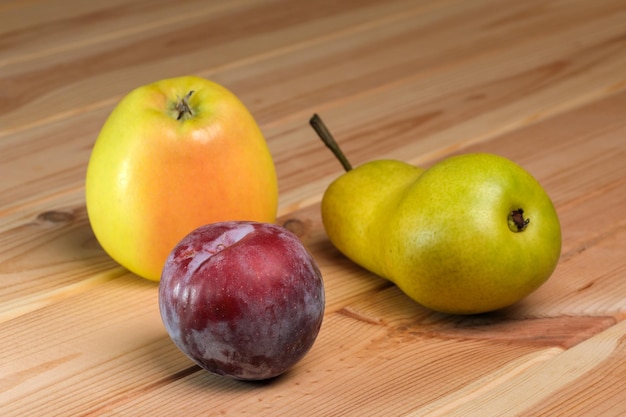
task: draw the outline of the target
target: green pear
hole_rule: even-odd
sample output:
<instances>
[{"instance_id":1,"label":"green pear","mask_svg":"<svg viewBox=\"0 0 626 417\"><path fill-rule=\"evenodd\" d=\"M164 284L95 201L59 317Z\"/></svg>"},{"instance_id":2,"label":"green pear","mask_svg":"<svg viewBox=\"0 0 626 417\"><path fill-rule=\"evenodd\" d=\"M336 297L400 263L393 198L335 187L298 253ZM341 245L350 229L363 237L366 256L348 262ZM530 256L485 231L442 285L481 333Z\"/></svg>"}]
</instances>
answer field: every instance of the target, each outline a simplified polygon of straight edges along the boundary
<instances>
[{"instance_id":1,"label":"green pear","mask_svg":"<svg viewBox=\"0 0 626 417\"><path fill-rule=\"evenodd\" d=\"M389 214L394 212L404 198L405 191L413 184L422 173L423 169L396 160L377 160L362 165L347 172L329 186L325 192L322 201L322 220L325 229L335 247L354 262L374 273L388 278L383 267L388 254L379 251L382 246L373 243L388 238L382 222L389 219Z\"/></svg>"},{"instance_id":2,"label":"green pear","mask_svg":"<svg viewBox=\"0 0 626 417\"><path fill-rule=\"evenodd\" d=\"M347 172L333 181L324 193L321 205L322 220L329 239L340 252L366 269L392 282L413 300L435 311L456 314L476 314L500 309L515 303L539 288L552 274L559 260L561 248L561 230L557 213L551 200L539 183L523 168L506 158L492 154L474 153L450 157L425 170L400 161L386 160L371 161L353 169L344 163ZM311 122L315 128L322 121L315 115ZM328 145L336 154L342 151L335 145ZM316 129L319 135L326 130Z\"/></svg>"}]
</instances>

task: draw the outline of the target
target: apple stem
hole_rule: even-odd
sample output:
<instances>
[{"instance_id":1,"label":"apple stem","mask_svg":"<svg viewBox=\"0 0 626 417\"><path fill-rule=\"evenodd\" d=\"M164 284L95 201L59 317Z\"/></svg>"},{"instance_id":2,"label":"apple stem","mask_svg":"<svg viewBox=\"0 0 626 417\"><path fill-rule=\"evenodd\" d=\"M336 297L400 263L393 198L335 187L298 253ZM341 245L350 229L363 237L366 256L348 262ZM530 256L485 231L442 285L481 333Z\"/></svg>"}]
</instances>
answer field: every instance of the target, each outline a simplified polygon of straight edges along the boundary
<instances>
[{"instance_id":1,"label":"apple stem","mask_svg":"<svg viewBox=\"0 0 626 417\"><path fill-rule=\"evenodd\" d=\"M188 101L191 96L194 92L195 91L191 90L177 103L175 109L179 112L177 118L177 120L181 120L186 115L193 116L193 113L189 105Z\"/></svg>"},{"instance_id":2,"label":"apple stem","mask_svg":"<svg viewBox=\"0 0 626 417\"><path fill-rule=\"evenodd\" d=\"M316 132L323 142L332 152L342 165L346 172L351 170L352 166L334 138L320 117L315 113L311 118L309 122L312 127Z\"/></svg>"}]
</instances>

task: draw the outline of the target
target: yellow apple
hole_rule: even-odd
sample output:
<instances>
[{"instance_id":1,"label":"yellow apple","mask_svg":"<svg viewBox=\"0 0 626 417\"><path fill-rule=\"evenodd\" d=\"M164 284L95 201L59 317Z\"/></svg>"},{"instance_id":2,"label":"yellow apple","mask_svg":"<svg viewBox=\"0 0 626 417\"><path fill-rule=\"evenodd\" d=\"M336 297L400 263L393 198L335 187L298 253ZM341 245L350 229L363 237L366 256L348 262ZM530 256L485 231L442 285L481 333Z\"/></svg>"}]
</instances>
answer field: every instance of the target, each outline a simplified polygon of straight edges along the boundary
<instances>
[{"instance_id":1,"label":"yellow apple","mask_svg":"<svg viewBox=\"0 0 626 417\"><path fill-rule=\"evenodd\" d=\"M158 281L168 254L183 237L199 226L220 221L239 220L275 222L278 201L278 189L275 167L266 142L255 120L242 102L231 92L219 84L193 75L163 80L137 88L122 99L107 119L96 141L89 162L86 177L86 200L88 215L96 238L107 253L120 264L141 277Z\"/></svg>"}]
</instances>

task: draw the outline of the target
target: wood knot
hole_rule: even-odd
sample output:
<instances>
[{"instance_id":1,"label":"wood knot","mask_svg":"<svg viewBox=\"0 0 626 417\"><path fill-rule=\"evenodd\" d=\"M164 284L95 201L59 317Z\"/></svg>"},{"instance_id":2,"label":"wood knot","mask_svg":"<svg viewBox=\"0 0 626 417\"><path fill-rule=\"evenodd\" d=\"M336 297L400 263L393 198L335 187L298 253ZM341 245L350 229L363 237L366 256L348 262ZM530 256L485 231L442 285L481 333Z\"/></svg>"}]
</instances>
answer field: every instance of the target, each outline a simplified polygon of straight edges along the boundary
<instances>
[{"instance_id":1,"label":"wood knot","mask_svg":"<svg viewBox=\"0 0 626 417\"><path fill-rule=\"evenodd\" d=\"M45 223L57 224L64 223L72 222L75 218L74 214L70 212L51 210L53 211L47 211L40 213L37 217L37 221Z\"/></svg>"},{"instance_id":2,"label":"wood knot","mask_svg":"<svg viewBox=\"0 0 626 417\"><path fill-rule=\"evenodd\" d=\"M304 237L308 231L308 229L311 227L301 220L297 219L288 219L283 223L283 227L293 233L300 238Z\"/></svg>"}]
</instances>

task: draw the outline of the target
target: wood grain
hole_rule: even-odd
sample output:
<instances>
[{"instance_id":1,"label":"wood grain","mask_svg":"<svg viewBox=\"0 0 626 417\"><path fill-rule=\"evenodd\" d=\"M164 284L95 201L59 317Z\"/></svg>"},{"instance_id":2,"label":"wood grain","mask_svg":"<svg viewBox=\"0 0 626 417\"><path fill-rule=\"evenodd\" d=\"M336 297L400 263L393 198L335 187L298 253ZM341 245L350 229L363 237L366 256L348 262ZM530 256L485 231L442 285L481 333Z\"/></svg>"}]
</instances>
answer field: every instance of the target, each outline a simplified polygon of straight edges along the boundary
<instances>
[{"instance_id":1,"label":"wood grain","mask_svg":"<svg viewBox=\"0 0 626 417\"><path fill-rule=\"evenodd\" d=\"M86 415L459 416L512 415L623 416L626 412L626 279L626 163L626 5L619 0L507 1L363 0L300 2L292 0L148 1L11 0L0 3L0 359L0 412L3 416ZM296 233L313 254L324 276L327 302L323 328L310 353L285 375L264 383L236 382L205 373L175 348L158 317L157 284L141 280L115 263L101 249L91 231L84 204L84 176L90 152L102 124L119 99L131 89L162 78L194 73L228 86L244 101L260 124L276 162L280 188L280 223ZM313 113L320 113L355 166L377 158L395 158L427 167L448 156L468 152L493 152L515 160L535 176L554 200L564 231L560 263L549 281L526 299L501 311L475 316L451 316L431 312L408 299L395 286L348 261L327 241L318 205L325 187L343 171L306 122Z\"/></svg>"}]
</instances>

